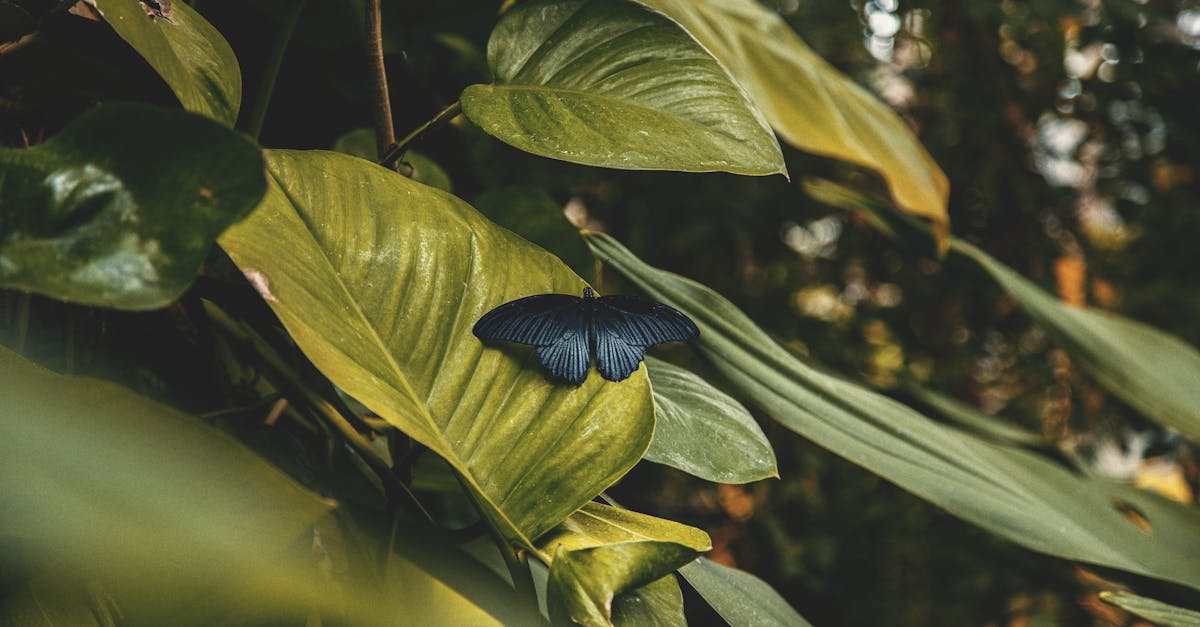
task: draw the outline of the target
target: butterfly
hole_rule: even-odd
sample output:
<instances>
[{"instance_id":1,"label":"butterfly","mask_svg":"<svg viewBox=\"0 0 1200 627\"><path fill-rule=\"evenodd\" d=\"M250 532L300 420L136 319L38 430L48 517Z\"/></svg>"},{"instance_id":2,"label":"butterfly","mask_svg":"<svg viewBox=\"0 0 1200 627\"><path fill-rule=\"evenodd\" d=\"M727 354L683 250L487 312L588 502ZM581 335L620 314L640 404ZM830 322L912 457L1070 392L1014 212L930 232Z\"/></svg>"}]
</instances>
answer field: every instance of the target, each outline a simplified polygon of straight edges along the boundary
<instances>
[{"instance_id":1,"label":"butterfly","mask_svg":"<svg viewBox=\"0 0 1200 627\"><path fill-rule=\"evenodd\" d=\"M647 346L672 341L696 340L700 333L693 321L677 310L647 298L625 295L596 296L592 288L586 287L582 298L565 294L546 294L529 296L500 305L482 316L473 328L474 334L483 341L505 341L533 345L542 366L554 376L574 385L581 385L587 377L593 355L600 375L613 382L625 380L638 368Z\"/></svg>"}]
</instances>

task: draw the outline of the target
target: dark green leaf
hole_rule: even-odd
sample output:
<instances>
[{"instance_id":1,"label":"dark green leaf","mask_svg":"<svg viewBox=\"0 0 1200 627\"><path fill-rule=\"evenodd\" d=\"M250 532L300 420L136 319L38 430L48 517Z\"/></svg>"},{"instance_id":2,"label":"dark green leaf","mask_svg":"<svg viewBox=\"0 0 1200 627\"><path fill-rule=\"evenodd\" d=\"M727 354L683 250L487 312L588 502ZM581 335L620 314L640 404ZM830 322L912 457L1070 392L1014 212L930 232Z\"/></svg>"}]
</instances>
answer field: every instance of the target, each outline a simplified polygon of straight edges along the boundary
<instances>
[{"instance_id":1,"label":"dark green leaf","mask_svg":"<svg viewBox=\"0 0 1200 627\"><path fill-rule=\"evenodd\" d=\"M593 166L645 170L719 171L756 175L786 173L781 151L766 122L720 64L684 30L666 17L627 0L538 0L520 4L506 12L494 30L487 49L496 84L468 86L461 98L464 114L491 135L522 150L547 157Z\"/></svg>"},{"instance_id":2,"label":"dark green leaf","mask_svg":"<svg viewBox=\"0 0 1200 627\"><path fill-rule=\"evenodd\" d=\"M578 229L567 220L561 207L542 190L532 187L509 187L487 191L475 198L475 206L488 218L556 255L589 283L596 284L596 262L583 240Z\"/></svg>"},{"instance_id":3,"label":"dark green leaf","mask_svg":"<svg viewBox=\"0 0 1200 627\"><path fill-rule=\"evenodd\" d=\"M230 127L236 121L241 101L241 76L236 57L226 40L187 3L179 0L159 5L165 9L161 16L148 7L152 4L130 0L94 0L95 8L123 39L128 43L151 65L170 87L185 109L205 115Z\"/></svg>"},{"instance_id":4,"label":"dark green leaf","mask_svg":"<svg viewBox=\"0 0 1200 627\"><path fill-rule=\"evenodd\" d=\"M652 397L644 371L618 384L594 375L579 388L548 380L527 347L483 345L470 331L480 316L497 305L521 296L550 292L580 294L585 283L551 255L489 222L460 199L356 158L335 153L271 151L270 166L273 182L266 200L252 216L225 235L220 242L244 271L251 275L296 342L325 376L380 416L445 458L468 481L491 520L510 540L532 547L532 539L549 530L625 473L648 448L653 426Z\"/></svg>"},{"instance_id":5,"label":"dark green leaf","mask_svg":"<svg viewBox=\"0 0 1200 627\"><path fill-rule=\"evenodd\" d=\"M87 112L45 143L26 149L0 149L0 285L39 292L58 299L126 309L146 309L164 306L179 296L191 282L219 234L249 212L264 195L266 183L261 150L240 135L198 115L134 104L105 104Z\"/></svg>"},{"instance_id":6,"label":"dark green leaf","mask_svg":"<svg viewBox=\"0 0 1200 627\"><path fill-rule=\"evenodd\" d=\"M731 625L742 627L762 627L785 626L805 627L810 624L767 583L751 574L710 561L704 558L700 558L678 570L693 588Z\"/></svg>"},{"instance_id":7,"label":"dark green leaf","mask_svg":"<svg viewBox=\"0 0 1200 627\"><path fill-rule=\"evenodd\" d=\"M746 483L770 477L778 477L774 452L758 424L741 404L691 372L655 358L647 357L646 361L655 400L656 420L654 438L644 459L674 467L709 481L724 483Z\"/></svg>"},{"instance_id":8,"label":"dark green leaf","mask_svg":"<svg viewBox=\"0 0 1200 627\"><path fill-rule=\"evenodd\" d=\"M615 241L603 234L589 234L588 241L597 255L655 298L691 316L702 331L697 346L732 385L785 425L826 448L969 521L1028 548L1063 557L1108 566L1200 588L1200 563L1178 547L1200 543L1200 513L1137 505L1157 532L1146 534L1120 512L1120 503L1106 483L1081 477L1046 458L1025 450L1002 446L940 424L895 401L850 382L809 367L774 342L730 302L700 284L648 266Z\"/></svg>"},{"instance_id":9,"label":"dark green leaf","mask_svg":"<svg viewBox=\"0 0 1200 627\"><path fill-rule=\"evenodd\" d=\"M687 627L682 594L674 574L669 574L661 578L634 590L615 596L612 607L612 623L619 627Z\"/></svg>"}]
</instances>

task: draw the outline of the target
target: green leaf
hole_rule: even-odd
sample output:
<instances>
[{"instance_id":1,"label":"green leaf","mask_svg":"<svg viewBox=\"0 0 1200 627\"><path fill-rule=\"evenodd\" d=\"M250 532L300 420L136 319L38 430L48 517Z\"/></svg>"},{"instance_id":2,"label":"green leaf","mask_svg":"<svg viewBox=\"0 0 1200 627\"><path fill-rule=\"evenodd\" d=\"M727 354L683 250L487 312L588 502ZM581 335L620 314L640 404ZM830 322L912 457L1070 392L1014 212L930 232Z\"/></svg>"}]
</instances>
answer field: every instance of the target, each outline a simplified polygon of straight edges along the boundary
<instances>
[{"instance_id":1,"label":"green leaf","mask_svg":"<svg viewBox=\"0 0 1200 627\"><path fill-rule=\"evenodd\" d=\"M230 127L236 121L241 101L241 74L233 50L218 31L185 2L177 1L160 5L168 8L162 18L143 8L147 3L128 0L94 0L94 6L115 31L141 55L167 83L185 109L205 115Z\"/></svg>"},{"instance_id":2,"label":"green leaf","mask_svg":"<svg viewBox=\"0 0 1200 627\"><path fill-rule=\"evenodd\" d=\"M1003 446L940 424L891 399L847 381L807 366L773 341L730 302L700 284L646 265L615 241L603 234L589 234L588 240L597 256L657 299L689 315L702 331L696 345L732 385L785 425L822 446L970 522L1033 550L1119 569L1200 588L1200 566L1182 546L1200 543L1200 512L1149 506L1128 495L1122 500L1106 483L1078 476L1053 461L1029 451ZM1157 531L1147 535L1120 512L1120 501L1133 502Z\"/></svg>"},{"instance_id":3,"label":"green leaf","mask_svg":"<svg viewBox=\"0 0 1200 627\"><path fill-rule=\"evenodd\" d=\"M654 396L656 415L655 434L645 459L674 467L706 480L722 483L746 483L778 475L774 451L756 421L741 404L688 370L648 356L646 361Z\"/></svg>"},{"instance_id":4,"label":"green leaf","mask_svg":"<svg viewBox=\"0 0 1200 627\"><path fill-rule=\"evenodd\" d=\"M1049 442L1040 435L1019 426L986 414L957 400L915 384L904 384L903 388L904 392L938 413L968 429L1001 442L1019 445L1045 445Z\"/></svg>"},{"instance_id":5,"label":"green leaf","mask_svg":"<svg viewBox=\"0 0 1200 627\"><path fill-rule=\"evenodd\" d=\"M1044 328L1069 352L1072 358L1108 390L1153 420L1177 430L1185 437L1200 443L1200 352L1181 339L1144 324L1101 310L1071 306L1045 291L976 247L962 240L951 240L951 250L974 261L986 271Z\"/></svg>"},{"instance_id":6,"label":"green leaf","mask_svg":"<svg viewBox=\"0 0 1200 627\"><path fill-rule=\"evenodd\" d=\"M487 133L522 150L546 157L601 167L642 170L721 171L752 175L786 173L779 145L762 116L716 60L678 25L661 15L627 0L535 0L509 9L496 26L488 44L488 60L495 76L495 85L470 85L460 96L464 114Z\"/></svg>"},{"instance_id":7,"label":"green leaf","mask_svg":"<svg viewBox=\"0 0 1200 627\"><path fill-rule=\"evenodd\" d=\"M411 170L400 169L402 173L413 180L452 193L452 184L449 176L442 167L430 158L415 151L408 150L403 155L399 162L408 166ZM359 157L372 162L376 162L376 143L374 131L366 127L349 131L338 137L332 148L335 151Z\"/></svg>"},{"instance_id":8,"label":"green leaf","mask_svg":"<svg viewBox=\"0 0 1200 627\"><path fill-rule=\"evenodd\" d=\"M792 626L805 627L810 624L767 583L753 575L700 557L695 561L681 568L679 572L698 593L731 625L751 627Z\"/></svg>"},{"instance_id":9,"label":"green leaf","mask_svg":"<svg viewBox=\"0 0 1200 627\"><path fill-rule=\"evenodd\" d=\"M644 369L622 383L611 383L594 374L579 388L548 380L528 347L484 347L470 329L491 308L521 296L550 292L579 294L585 284L554 257L486 220L458 198L361 160L336 153L271 151L268 160L273 181L261 208L220 240L240 268L253 278L300 348L329 379L383 418L445 458L471 486L491 521L512 541L527 545L622 476L645 452L653 429L652 400Z\"/></svg>"},{"instance_id":10,"label":"green leaf","mask_svg":"<svg viewBox=\"0 0 1200 627\"><path fill-rule=\"evenodd\" d=\"M949 250L977 264L1014 298L1018 304L1060 343L1083 368L1108 390L1154 421L1173 428L1192 441L1200 441L1200 364L1200 351L1179 338L1138 322L1105 311L1068 305L970 243L951 238ZM903 242L921 232L922 226L901 217L891 219L885 216L878 202L854 191L826 181L805 184L806 191L821 200L865 216L886 234Z\"/></svg>"},{"instance_id":11,"label":"green leaf","mask_svg":"<svg viewBox=\"0 0 1200 627\"><path fill-rule=\"evenodd\" d=\"M301 606L318 596L312 571L300 570L290 552L311 533L311 524L329 509L329 505L226 435L201 422L107 382L58 375L35 366L9 350L0 350L0 509L0 534L27 550L29 555L81 577L101 577L126 609L145 620L145 611L160 617L181 605L210 597L235 606L254 597L253 608Z\"/></svg>"},{"instance_id":12,"label":"green leaf","mask_svg":"<svg viewBox=\"0 0 1200 627\"><path fill-rule=\"evenodd\" d=\"M143 105L105 104L88 111L47 142L27 149L0 149L0 286L30 290L63 300L127 309L148 309L164 306L178 297L194 278L219 233L248 213L263 196L266 186L261 150L242 136L201 116Z\"/></svg>"},{"instance_id":13,"label":"green leaf","mask_svg":"<svg viewBox=\"0 0 1200 627\"><path fill-rule=\"evenodd\" d=\"M1164 627L1193 627L1200 626L1200 612L1174 606L1149 598L1140 596L1129 592L1115 591L1104 591L1099 594L1101 599L1108 603L1119 607Z\"/></svg>"},{"instance_id":14,"label":"green leaf","mask_svg":"<svg viewBox=\"0 0 1200 627\"><path fill-rule=\"evenodd\" d=\"M942 232L948 232L949 219L946 209L949 187L946 176L900 118L882 102L817 56L778 15L753 0L638 0L678 21L730 70L783 139L799 149L844 160L876 170L883 176L898 204L907 211L934 221Z\"/></svg>"},{"instance_id":15,"label":"green leaf","mask_svg":"<svg viewBox=\"0 0 1200 627\"><path fill-rule=\"evenodd\" d=\"M669 574L640 588L615 596L612 607L612 623L619 627L687 627L682 592L674 575Z\"/></svg>"},{"instance_id":16,"label":"green leaf","mask_svg":"<svg viewBox=\"0 0 1200 627\"><path fill-rule=\"evenodd\" d=\"M526 186L513 186L500 189L489 190L476 197L474 202L479 211L493 221L525 238L559 257L578 274L590 283L596 283L596 262L583 240L578 229L566 219L562 207L540 189Z\"/></svg>"},{"instance_id":17,"label":"green leaf","mask_svg":"<svg viewBox=\"0 0 1200 627\"><path fill-rule=\"evenodd\" d=\"M712 547L708 536L700 530L677 523L595 503L588 503L557 528L538 541L539 547L543 555L552 555L547 592L551 618L558 622L572 621L586 625L612 625L614 597L657 581ZM670 604L662 604L662 590L645 591L656 609L670 610ZM635 601L625 607L626 612L634 612ZM665 622L670 616L661 616Z\"/></svg>"}]
</instances>

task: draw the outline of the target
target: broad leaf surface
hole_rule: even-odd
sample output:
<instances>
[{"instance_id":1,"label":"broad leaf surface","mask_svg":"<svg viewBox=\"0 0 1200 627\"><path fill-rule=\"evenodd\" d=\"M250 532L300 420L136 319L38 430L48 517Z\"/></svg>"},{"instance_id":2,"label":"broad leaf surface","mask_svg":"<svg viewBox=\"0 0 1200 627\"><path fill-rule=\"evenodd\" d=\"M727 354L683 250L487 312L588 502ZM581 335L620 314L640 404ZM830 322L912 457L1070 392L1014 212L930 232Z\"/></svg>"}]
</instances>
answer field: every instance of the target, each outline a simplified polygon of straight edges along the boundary
<instances>
[{"instance_id":1,"label":"broad leaf surface","mask_svg":"<svg viewBox=\"0 0 1200 627\"><path fill-rule=\"evenodd\" d=\"M741 404L688 370L647 356L647 370L652 384L656 413L654 437L644 459L674 467L690 474L713 482L737 484L778 476L774 451L756 421Z\"/></svg>"},{"instance_id":2,"label":"broad leaf surface","mask_svg":"<svg viewBox=\"0 0 1200 627\"><path fill-rule=\"evenodd\" d=\"M780 422L822 446L973 523L1033 550L1107 566L1200 588L1200 565L1194 546L1200 546L1200 515L1194 509L1174 510L1137 504L1157 531L1153 536L1142 531L1119 512L1111 489L1099 481L1086 479L1037 454L992 443L940 424L895 401L860 386L809 367L779 346L732 304L704 286L646 265L610 237L592 233L587 240L599 257L657 299L689 315L702 330L697 346L732 384ZM1193 549L1179 550L1191 542Z\"/></svg>"},{"instance_id":3,"label":"broad leaf surface","mask_svg":"<svg viewBox=\"0 0 1200 627\"><path fill-rule=\"evenodd\" d=\"M579 294L585 284L556 258L490 222L455 197L359 159L335 153L271 151L269 159L272 182L266 200L252 216L222 237L221 244L244 271L259 277L265 297L304 352L335 384L391 423L446 459L471 485L491 519L512 540L528 545L625 473L645 453L653 427L652 400L644 371L621 383L608 383L595 373L577 389L547 378L528 346L483 346L470 330L479 317L496 306L519 297L548 292Z\"/></svg>"},{"instance_id":4,"label":"broad leaf surface","mask_svg":"<svg viewBox=\"0 0 1200 627\"><path fill-rule=\"evenodd\" d=\"M199 115L135 104L105 104L84 113L54 137L39 145L22 149L0 148L0 282L2 286L34 291L63 300L126 309L151 309L171 303L190 284L219 234L251 211L267 190L261 150L241 135Z\"/></svg>"},{"instance_id":5,"label":"broad leaf surface","mask_svg":"<svg viewBox=\"0 0 1200 627\"><path fill-rule=\"evenodd\" d=\"M767 583L752 574L720 564L704 558L700 558L681 568L679 572L698 593L731 625L750 627L770 627L783 626L806 627L810 624Z\"/></svg>"},{"instance_id":6,"label":"broad leaf surface","mask_svg":"<svg viewBox=\"0 0 1200 627\"><path fill-rule=\"evenodd\" d=\"M805 151L830 156L873 169L882 174L898 204L906 211L931 219L946 232L949 220L946 208L949 186L948 179L905 124L891 109L814 53L778 14L752 0L639 0L677 20L724 64L750 95L769 122L786 142Z\"/></svg>"},{"instance_id":7,"label":"broad leaf surface","mask_svg":"<svg viewBox=\"0 0 1200 627\"><path fill-rule=\"evenodd\" d=\"M559 257L573 270L590 283L596 284L596 261L581 236L579 230L568 221L561 206L540 188L520 186L512 186L486 191L474 199L474 206L492 221L516 233Z\"/></svg>"},{"instance_id":8,"label":"broad leaf surface","mask_svg":"<svg viewBox=\"0 0 1200 627\"><path fill-rule=\"evenodd\" d=\"M1140 596L1129 592L1115 591L1100 592L1100 598L1108 603L1112 604L1163 627L1195 627L1200 626L1200 612L1175 606L1150 598Z\"/></svg>"},{"instance_id":9,"label":"broad leaf surface","mask_svg":"<svg viewBox=\"0 0 1200 627\"><path fill-rule=\"evenodd\" d=\"M310 536L312 523L329 509L329 505L226 435L197 420L108 382L53 374L0 347L0 511L0 534L47 564L54 564L75 576L101 577L129 613L148 624L180 605L211 598L227 609L231 605L257 609L303 606L319 597L315 579L290 552Z\"/></svg>"},{"instance_id":10,"label":"broad leaf surface","mask_svg":"<svg viewBox=\"0 0 1200 627\"><path fill-rule=\"evenodd\" d=\"M1173 428L1194 442L1200 440L1200 351L1183 340L1142 323L1101 310L1072 306L1044 290L972 244L951 238L949 246L950 251L975 263L991 276L1023 309L1068 350L1073 359L1112 393L1156 422ZM922 234L923 226L893 213L885 212L878 201L825 180L805 183L806 191L825 202L863 215L885 234L906 242L911 234Z\"/></svg>"},{"instance_id":11,"label":"broad leaf surface","mask_svg":"<svg viewBox=\"0 0 1200 627\"><path fill-rule=\"evenodd\" d=\"M612 624L618 627L686 627L687 623L684 611L682 592L674 575L669 574L639 588L619 595L614 598L612 606Z\"/></svg>"},{"instance_id":12,"label":"broad leaf surface","mask_svg":"<svg viewBox=\"0 0 1200 627\"><path fill-rule=\"evenodd\" d=\"M672 604L664 602L662 585L656 582L711 548L711 542L704 532L681 524L595 503L589 503L538 542L542 557L552 556L547 592L551 618L556 621L570 620L584 625L607 625L613 622L613 601L618 595L653 584L654 588L647 591L640 611L649 612L658 609L668 613L660 618L670 625ZM637 602L632 601L626 612L632 613Z\"/></svg>"},{"instance_id":13,"label":"broad leaf surface","mask_svg":"<svg viewBox=\"0 0 1200 627\"><path fill-rule=\"evenodd\" d=\"M460 97L465 115L489 134L524 151L561 160L602 167L643 170L723 171L756 176L786 172L779 145L765 120L723 67L683 29L662 15L627 0L533 0L508 10L494 29L487 48L495 84L469 86Z\"/></svg>"},{"instance_id":14,"label":"broad leaf surface","mask_svg":"<svg viewBox=\"0 0 1200 627\"><path fill-rule=\"evenodd\" d=\"M415 151L407 150L399 160L402 174L413 180L452 193L452 182L445 170L429 157ZM376 140L374 130L366 128L350 130L338 137L332 148L335 151L359 157L372 162L376 162Z\"/></svg>"},{"instance_id":15,"label":"broad leaf surface","mask_svg":"<svg viewBox=\"0 0 1200 627\"><path fill-rule=\"evenodd\" d=\"M203 114L230 127L236 121L241 101L241 74L233 50L218 31L185 2L177 1L161 4L168 8L164 17L152 15L142 8L146 3L129 0L93 0L92 4L119 35L137 51L167 83L186 110Z\"/></svg>"}]
</instances>

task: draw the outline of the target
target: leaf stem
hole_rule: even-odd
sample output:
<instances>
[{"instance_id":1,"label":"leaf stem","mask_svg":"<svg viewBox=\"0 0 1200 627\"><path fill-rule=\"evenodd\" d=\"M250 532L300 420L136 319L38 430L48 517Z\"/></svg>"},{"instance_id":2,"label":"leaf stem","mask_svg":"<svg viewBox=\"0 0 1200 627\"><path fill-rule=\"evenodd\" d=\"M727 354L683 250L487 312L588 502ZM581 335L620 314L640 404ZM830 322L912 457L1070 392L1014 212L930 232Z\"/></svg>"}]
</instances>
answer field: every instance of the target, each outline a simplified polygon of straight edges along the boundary
<instances>
[{"instance_id":1,"label":"leaf stem","mask_svg":"<svg viewBox=\"0 0 1200 627\"><path fill-rule=\"evenodd\" d=\"M544 623L540 609L527 554L524 550L515 548L505 539L479 504L475 495L466 480L458 470L454 470L454 474L460 485L486 526L503 559L508 570L515 590L526 616L526 624L539 625Z\"/></svg>"},{"instance_id":2,"label":"leaf stem","mask_svg":"<svg viewBox=\"0 0 1200 627\"><path fill-rule=\"evenodd\" d=\"M431 128L457 115L461 110L461 101L456 101L443 109L433 118L423 124L390 147L380 159L379 164L390 168L395 161L404 153L410 144Z\"/></svg>"},{"instance_id":3,"label":"leaf stem","mask_svg":"<svg viewBox=\"0 0 1200 627\"><path fill-rule=\"evenodd\" d=\"M244 114L242 128L256 140L259 138L285 53L304 5L304 0L296 0L288 5L277 33L276 39L266 62L263 75L258 85L258 90L250 104L250 109Z\"/></svg>"},{"instance_id":4,"label":"leaf stem","mask_svg":"<svg viewBox=\"0 0 1200 627\"><path fill-rule=\"evenodd\" d=\"M368 66L371 76L371 85L373 101L373 125L375 130L377 150L377 158L381 159L387 151L395 142L395 133L393 124L384 58L382 39L381 10L381 0L367 0L365 8L365 23Z\"/></svg>"}]
</instances>

